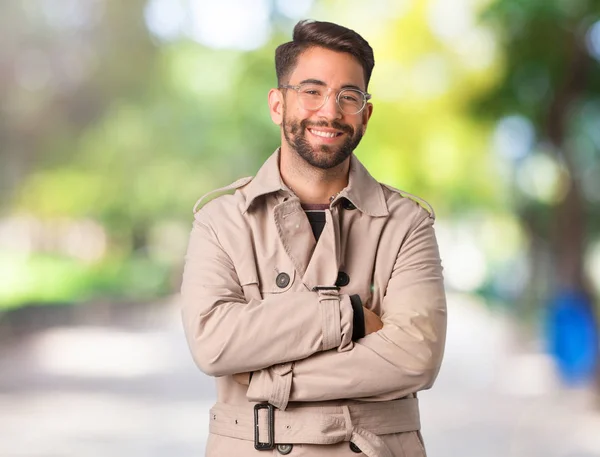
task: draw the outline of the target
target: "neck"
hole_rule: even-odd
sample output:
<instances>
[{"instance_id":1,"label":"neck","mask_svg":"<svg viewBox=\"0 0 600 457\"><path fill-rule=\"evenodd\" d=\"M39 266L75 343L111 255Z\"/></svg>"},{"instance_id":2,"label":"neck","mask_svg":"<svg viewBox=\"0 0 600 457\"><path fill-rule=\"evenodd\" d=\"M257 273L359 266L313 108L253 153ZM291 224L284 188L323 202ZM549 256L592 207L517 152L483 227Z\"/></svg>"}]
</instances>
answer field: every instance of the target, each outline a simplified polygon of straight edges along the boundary
<instances>
[{"instance_id":1,"label":"neck","mask_svg":"<svg viewBox=\"0 0 600 457\"><path fill-rule=\"evenodd\" d=\"M334 196L348 185L350 158L349 158L339 165L330 169L323 169L317 168L309 164L297 154L282 145L279 165L281 177L284 182L298 197L302 203L309 204L329 204L332 196Z\"/></svg>"}]
</instances>

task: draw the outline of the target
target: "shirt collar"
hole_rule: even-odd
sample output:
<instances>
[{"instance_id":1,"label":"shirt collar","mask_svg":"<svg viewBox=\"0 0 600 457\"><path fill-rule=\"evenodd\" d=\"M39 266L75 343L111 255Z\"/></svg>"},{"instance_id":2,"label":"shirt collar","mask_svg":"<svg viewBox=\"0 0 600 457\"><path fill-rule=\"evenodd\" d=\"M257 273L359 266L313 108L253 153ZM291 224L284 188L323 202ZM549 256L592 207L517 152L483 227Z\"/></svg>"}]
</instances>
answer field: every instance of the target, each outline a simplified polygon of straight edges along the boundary
<instances>
[{"instance_id":1,"label":"shirt collar","mask_svg":"<svg viewBox=\"0 0 600 457\"><path fill-rule=\"evenodd\" d=\"M353 153L350 160L349 184L335 197L334 202L341 198L345 198L352 202L361 212L374 217L381 217L389 214L382 187L369 173ZM246 212L252 204L258 197L279 191L285 191L291 193L290 189L284 184L279 171L279 159L280 149L278 148L267 160L259 170L255 177L246 188L246 201L244 211Z\"/></svg>"}]
</instances>

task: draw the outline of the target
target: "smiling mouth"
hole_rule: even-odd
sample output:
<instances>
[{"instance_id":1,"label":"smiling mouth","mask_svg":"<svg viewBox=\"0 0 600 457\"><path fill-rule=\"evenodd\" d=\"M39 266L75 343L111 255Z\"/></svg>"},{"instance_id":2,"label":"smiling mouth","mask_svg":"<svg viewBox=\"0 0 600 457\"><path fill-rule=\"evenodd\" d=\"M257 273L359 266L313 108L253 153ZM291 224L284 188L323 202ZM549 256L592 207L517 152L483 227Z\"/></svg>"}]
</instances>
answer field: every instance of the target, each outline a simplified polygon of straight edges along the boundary
<instances>
[{"instance_id":1,"label":"smiling mouth","mask_svg":"<svg viewBox=\"0 0 600 457\"><path fill-rule=\"evenodd\" d=\"M342 132L336 131L338 132L325 131L312 128L307 129L314 135L317 136L325 138L334 138L342 135L344 133Z\"/></svg>"}]
</instances>

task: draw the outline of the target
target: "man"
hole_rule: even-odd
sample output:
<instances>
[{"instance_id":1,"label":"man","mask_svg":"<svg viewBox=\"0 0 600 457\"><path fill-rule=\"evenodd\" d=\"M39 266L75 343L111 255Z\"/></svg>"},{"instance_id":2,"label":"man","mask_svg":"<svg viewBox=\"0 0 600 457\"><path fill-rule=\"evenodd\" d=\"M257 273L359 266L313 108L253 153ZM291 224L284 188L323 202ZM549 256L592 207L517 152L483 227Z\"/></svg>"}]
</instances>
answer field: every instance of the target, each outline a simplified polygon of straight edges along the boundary
<instances>
[{"instance_id":1,"label":"man","mask_svg":"<svg viewBox=\"0 0 600 457\"><path fill-rule=\"evenodd\" d=\"M293 41L279 46L275 56L278 87L268 93L271 119L281 128L281 146L265 163L254 178L244 178L219 191L237 189L233 195L221 195L196 211L186 261L182 290L184 328L194 360L204 373L217 377L218 401L211 410L207 457L238 457L269 455L327 456L424 456L416 392L431 387L440 367L445 342L446 310L441 264L433 228L434 215L403 194L374 180L352 153L364 134L373 109L367 89L374 63L372 47L352 30L327 22L302 21L294 28Z\"/></svg>"}]
</instances>

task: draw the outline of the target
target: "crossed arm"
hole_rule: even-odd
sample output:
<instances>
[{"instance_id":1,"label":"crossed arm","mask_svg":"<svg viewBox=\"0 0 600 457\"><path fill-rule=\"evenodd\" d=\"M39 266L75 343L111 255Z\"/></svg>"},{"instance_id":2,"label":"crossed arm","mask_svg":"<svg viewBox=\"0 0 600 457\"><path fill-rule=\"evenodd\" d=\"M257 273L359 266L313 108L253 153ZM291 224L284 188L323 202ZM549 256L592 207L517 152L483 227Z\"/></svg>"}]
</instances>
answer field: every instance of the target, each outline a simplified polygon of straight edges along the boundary
<instances>
[{"instance_id":1,"label":"crossed arm","mask_svg":"<svg viewBox=\"0 0 600 457\"><path fill-rule=\"evenodd\" d=\"M287 389L287 401L318 401L342 398L352 398L373 401L397 398L430 387L437 375L443 354L446 325L446 309L439 255L431 219L425 216L407 237L396 260L383 301L381 319L365 308L367 336L352 343L352 310L349 297L342 294L336 299L323 300L316 292L291 292L262 300L246 300L231 260L219 243L217 236L200 215L195 222L191 236L182 288L184 326L193 357L201 369L209 375L220 376L254 372L248 391L248 399L254 401L269 401L274 391L280 389L282 376L291 377L292 388ZM238 375L237 380L244 382L248 375Z\"/></svg>"},{"instance_id":2,"label":"crossed arm","mask_svg":"<svg viewBox=\"0 0 600 457\"><path fill-rule=\"evenodd\" d=\"M362 317L364 321L365 336L378 331L384 326L379 316L369 309L363 306L362 309ZM232 377L240 384L245 385L249 385L252 378L253 373L249 372L235 373Z\"/></svg>"}]
</instances>

